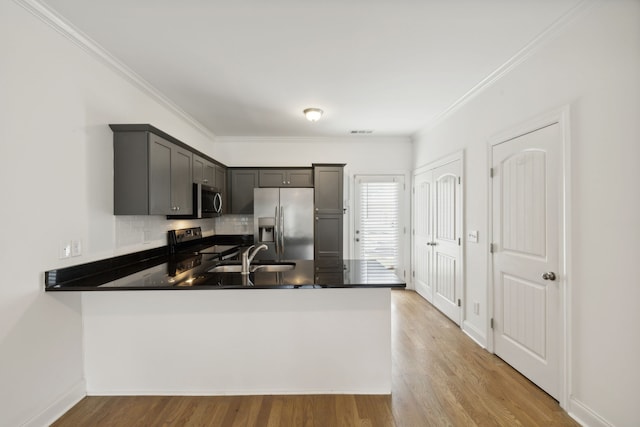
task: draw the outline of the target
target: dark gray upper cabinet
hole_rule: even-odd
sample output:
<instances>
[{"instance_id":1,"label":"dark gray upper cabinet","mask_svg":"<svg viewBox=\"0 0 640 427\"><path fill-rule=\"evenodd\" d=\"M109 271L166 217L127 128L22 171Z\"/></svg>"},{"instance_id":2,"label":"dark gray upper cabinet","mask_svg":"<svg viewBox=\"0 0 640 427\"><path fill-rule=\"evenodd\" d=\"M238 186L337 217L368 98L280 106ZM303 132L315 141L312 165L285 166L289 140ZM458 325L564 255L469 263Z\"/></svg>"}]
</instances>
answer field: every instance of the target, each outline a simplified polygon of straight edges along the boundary
<instances>
[{"instance_id":1,"label":"dark gray upper cabinet","mask_svg":"<svg viewBox=\"0 0 640 427\"><path fill-rule=\"evenodd\" d=\"M314 170L315 197L314 200L316 213L321 214L343 214L343 183L344 165L314 165Z\"/></svg>"},{"instance_id":2,"label":"dark gray upper cabinet","mask_svg":"<svg viewBox=\"0 0 640 427\"><path fill-rule=\"evenodd\" d=\"M316 268L317 272L326 267L329 272L334 268L340 269L343 256L343 206L344 164L314 164L314 197L315 225L314 258L317 262Z\"/></svg>"},{"instance_id":3,"label":"dark gray upper cabinet","mask_svg":"<svg viewBox=\"0 0 640 427\"><path fill-rule=\"evenodd\" d=\"M226 183L226 168L215 164L214 175L215 184L213 184L219 191L223 192L225 191Z\"/></svg>"},{"instance_id":4,"label":"dark gray upper cabinet","mask_svg":"<svg viewBox=\"0 0 640 427\"><path fill-rule=\"evenodd\" d=\"M260 187L313 187L313 170L310 168L298 168L294 169L260 169L259 174L259 183Z\"/></svg>"},{"instance_id":5,"label":"dark gray upper cabinet","mask_svg":"<svg viewBox=\"0 0 640 427\"><path fill-rule=\"evenodd\" d=\"M114 131L114 215L160 215L183 214L187 215L192 213L192 152L171 142L160 136L148 131L118 131Z\"/></svg>"},{"instance_id":6,"label":"dark gray upper cabinet","mask_svg":"<svg viewBox=\"0 0 640 427\"><path fill-rule=\"evenodd\" d=\"M215 186L221 194L223 206L222 207L222 213L228 213L228 209L227 204L228 203L227 186L226 180L227 174L227 168L216 164L214 170Z\"/></svg>"},{"instance_id":7,"label":"dark gray upper cabinet","mask_svg":"<svg viewBox=\"0 0 640 427\"><path fill-rule=\"evenodd\" d=\"M241 169L229 169L230 185L230 213L235 214L253 214L253 204L254 200L253 189L259 186L259 169Z\"/></svg>"},{"instance_id":8,"label":"dark gray upper cabinet","mask_svg":"<svg viewBox=\"0 0 640 427\"><path fill-rule=\"evenodd\" d=\"M193 156L193 182L198 183L204 184L212 186L216 186L216 165L208 160L195 154Z\"/></svg>"},{"instance_id":9,"label":"dark gray upper cabinet","mask_svg":"<svg viewBox=\"0 0 640 427\"><path fill-rule=\"evenodd\" d=\"M110 124L114 137L114 215L158 215L185 216L193 214L193 182L217 187L223 196L223 211L225 213L226 167L222 164L166 133L148 124Z\"/></svg>"}]
</instances>

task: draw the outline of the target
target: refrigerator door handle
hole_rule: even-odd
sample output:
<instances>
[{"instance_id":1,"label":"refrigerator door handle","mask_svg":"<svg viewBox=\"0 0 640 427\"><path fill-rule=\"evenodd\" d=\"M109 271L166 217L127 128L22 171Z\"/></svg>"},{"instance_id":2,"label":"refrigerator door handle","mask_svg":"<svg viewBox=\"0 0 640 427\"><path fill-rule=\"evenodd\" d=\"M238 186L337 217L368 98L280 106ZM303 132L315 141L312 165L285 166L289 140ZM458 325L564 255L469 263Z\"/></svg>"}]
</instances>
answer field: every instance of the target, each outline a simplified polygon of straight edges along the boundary
<instances>
[{"instance_id":1,"label":"refrigerator door handle","mask_svg":"<svg viewBox=\"0 0 640 427\"><path fill-rule=\"evenodd\" d=\"M278 207L276 204L275 211L275 222L274 227L275 227L274 231L275 243L275 247L276 259L279 252L279 236L278 238L279 228L278 220L279 216Z\"/></svg>"},{"instance_id":2,"label":"refrigerator door handle","mask_svg":"<svg viewBox=\"0 0 640 427\"><path fill-rule=\"evenodd\" d=\"M284 209L281 205L280 209L281 223L281 253L283 257L284 255L285 250L284 241L285 241L284 234L284 229L285 231L284 224Z\"/></svg>"}]
</instances>

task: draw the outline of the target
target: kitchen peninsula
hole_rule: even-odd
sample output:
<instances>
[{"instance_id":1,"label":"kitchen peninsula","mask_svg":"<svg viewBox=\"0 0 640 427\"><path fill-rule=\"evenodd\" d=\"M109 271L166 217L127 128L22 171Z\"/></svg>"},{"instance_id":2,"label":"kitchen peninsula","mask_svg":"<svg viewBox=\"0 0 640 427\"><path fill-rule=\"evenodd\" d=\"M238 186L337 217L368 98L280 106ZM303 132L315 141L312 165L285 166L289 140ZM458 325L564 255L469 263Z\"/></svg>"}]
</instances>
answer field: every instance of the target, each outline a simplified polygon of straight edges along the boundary
<instances>
[{"instance_id":1,"label":"kitchen peninsula","mask_svg":"<svg viewBox=\"0 0 640 427\"><path fill-rule=\"evenodd\" d=\"M139 259L140 271L132 271L132 265L126 267L128 275L116 278L111 271L111 280L103 283L95 275L64 282L58 279L68 277L63 269L47 272L47 292L82 291L85 377L88 395L188 395L353 393L358 394L388 394L391 390L391 288L403 288L406 284L374 261L343 260L341 271L326 275L318 274L313 260L290 260L296 268L281 272L255 272L249 275L252 286L243 285L239 273L209 273L215 266L229 262L213 254L165 254L153 259Z\"/></svg>"}]
</instances>

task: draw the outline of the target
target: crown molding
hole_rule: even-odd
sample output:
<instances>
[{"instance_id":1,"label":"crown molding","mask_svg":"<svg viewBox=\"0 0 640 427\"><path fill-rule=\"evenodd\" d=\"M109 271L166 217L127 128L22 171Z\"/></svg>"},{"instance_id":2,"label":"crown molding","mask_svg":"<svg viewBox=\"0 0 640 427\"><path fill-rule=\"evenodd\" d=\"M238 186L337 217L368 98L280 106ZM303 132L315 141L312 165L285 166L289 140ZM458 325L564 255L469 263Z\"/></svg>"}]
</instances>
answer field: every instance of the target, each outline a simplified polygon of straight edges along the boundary
<instances>
[{"instance_id":1,"label":"crown molding","mask_svg":"<svg viewBox=\"0 0 640 427\"><path fill-rule=\"evenodd\" d=\"M13 0L19 5L87 52L130 82L164 106L179 116L213 141L216 137L214 133L205 126L177 105L164 94L119 60L108 51L93 40L48 6L38 0Z\"/></svg>"},{"instance_id":2,"label":"crown molding","mask_svg":"<svg viewBox=\"0 0 640 427\"><path fill-rule=\"evenodd\" d=\"M323 143L338 142L361 143L411 143L411 137L359 136L312 137L297 137L287 136L283 137L273 136L266 137L250 136L217 136L215 142L218 143L303 143Z\"/></svg>"},{"instance_id":3,"label":"crown molding","mask_svg":"<svg viewBox=\"0 0 640 427\"><path fill-rule=\"evenodd\" d=\"M415 141L424 134L431 130L469 102L486 89L490 87L515 68L533 55L542 47L544 43L552 39L556 36L572 21L603 0L582 0L548 26L544 31L534 38L508 60L455 101L446 109L434 117L428 124L412 135L411 139Z\"/></svg>"}]
</instances>

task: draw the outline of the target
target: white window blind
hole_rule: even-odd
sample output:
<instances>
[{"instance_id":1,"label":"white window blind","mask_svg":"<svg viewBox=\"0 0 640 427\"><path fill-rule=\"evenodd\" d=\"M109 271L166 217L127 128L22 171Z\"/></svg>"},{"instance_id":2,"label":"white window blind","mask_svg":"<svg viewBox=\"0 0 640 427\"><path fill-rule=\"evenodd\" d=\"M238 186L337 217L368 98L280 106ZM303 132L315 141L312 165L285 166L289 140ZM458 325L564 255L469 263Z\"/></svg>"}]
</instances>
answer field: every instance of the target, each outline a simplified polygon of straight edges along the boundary
<instances>
[{"instance_id":1,"label":"white window blind","mask_svg":"<svg viewBox=\"0 0 640 427\"><path fill-rule=\"evenodd\" d=\"M356 248L360 259L375 259L388 269L397 270L399 266L400 240L400 229L401 217L400 213L401 197L404 187L404 181L402 176L357 176L356 180L357 190L358 216L356 226Z\"/></svg>"}]
</instances>

